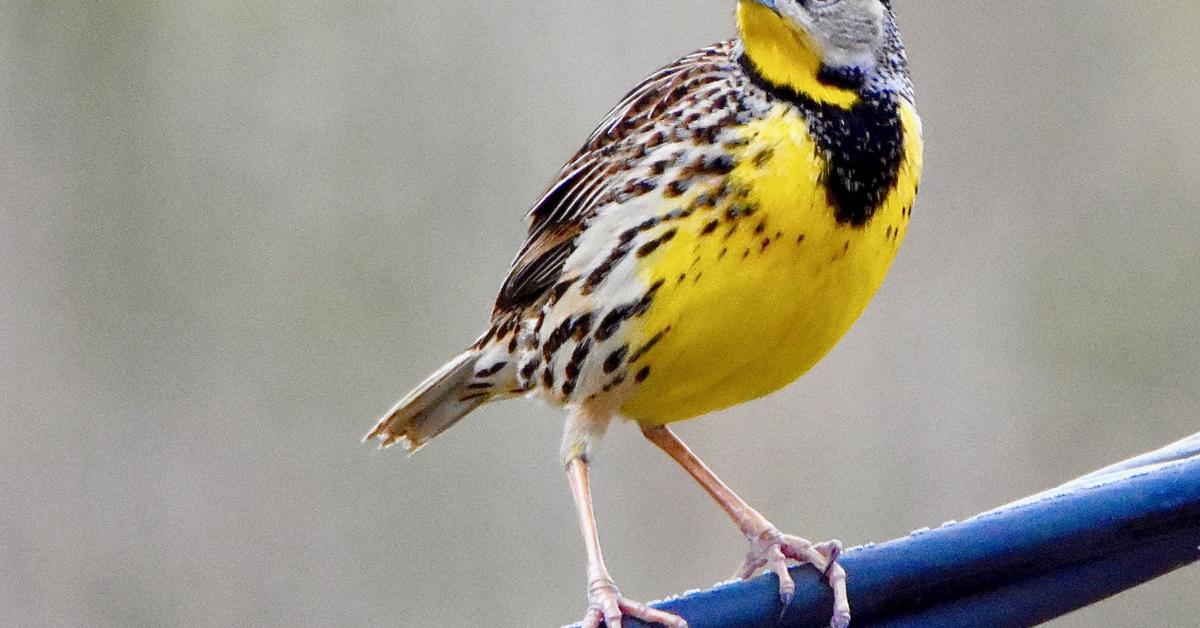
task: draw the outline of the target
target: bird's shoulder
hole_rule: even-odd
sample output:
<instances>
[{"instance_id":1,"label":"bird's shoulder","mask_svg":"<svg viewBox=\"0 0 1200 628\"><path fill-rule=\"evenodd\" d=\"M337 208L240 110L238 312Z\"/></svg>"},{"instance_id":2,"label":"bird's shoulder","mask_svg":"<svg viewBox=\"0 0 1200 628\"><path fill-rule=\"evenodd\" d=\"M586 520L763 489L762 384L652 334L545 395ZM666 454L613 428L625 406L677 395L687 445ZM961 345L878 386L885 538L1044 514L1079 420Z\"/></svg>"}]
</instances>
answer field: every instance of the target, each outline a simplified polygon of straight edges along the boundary
<instances>
[{"instance_id":1,"label":"bird's shoulder","mask_svg":"<svg viewBox=\"0 0 1200 628\"><path fill-rule=\"evenodd\" d=\"M737 40L727 40L690 53L652 73L631 90L608 112L580 149L561 170L557 179L528 212L529 231L499 292L492 318L497 321L539 303L559 280L565 263L576 247L577 238L598 208L622 200L622 186L628 187L630 173L638 169L657 145L684 140L685 133L695 141L712 140L697 134L712 133L729 124L738 107L740 69L735 58L740 50ZM688 127L688 114L700 119L702 111L712 124ZM728 109L728 116L723 120L721 114ZM695 108L695 114L684 113Z\"/></svg>"}]
</instances>

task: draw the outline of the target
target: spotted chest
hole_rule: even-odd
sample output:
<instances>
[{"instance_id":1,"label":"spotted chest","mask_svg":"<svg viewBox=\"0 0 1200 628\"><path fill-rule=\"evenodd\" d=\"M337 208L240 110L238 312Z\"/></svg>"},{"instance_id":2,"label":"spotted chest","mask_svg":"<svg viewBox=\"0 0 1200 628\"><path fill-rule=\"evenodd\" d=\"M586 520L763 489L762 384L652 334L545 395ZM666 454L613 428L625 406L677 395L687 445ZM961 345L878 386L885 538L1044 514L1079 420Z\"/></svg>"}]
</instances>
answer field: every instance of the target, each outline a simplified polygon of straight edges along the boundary
<instances>
[{"instance_id":1,"label":"spotted chest","mask_svg":"<svg viewBox=\"0 0 1200 628\"><path fill-rule=\"evenodd\" d=\"M647 425L689 418L770 393L796 379L824 356L850 327L879 288L904 237L920 175L922 150L919 121L906 101L898 104L897 115L904 134L894 184L887 188L865 221L840 220L837 198L828 188L828 156L813 138L808 121L793 107L778 104L770 113L739 128L743 144L734 151L736 166L723 185L736 192L709 212L692 214L667 246L639 265L639 275L651 285L663 282L653 302L629 333L641 342L661 335L645 364L651 375L620 404L622 413Z\"/></svg>"},{"instance_id":2,"label":"spotted chest","mask_svg":"<svg viewBox=\"0 0 1200 628\"><path fill-rule=\"evenodd\" d=\"M693 223L697 216L711 215L745 192L724 184L735 165L730 146L719 142L700 146L677 143L664 145L652 153L643 170L634 173L621 189L646 190L598 212L585 228L574 254L566 262L563 275L522 335L519 384L556 403L569 403L618 401L651 375L645 360L669 330L664 330L643 339L631 333L668 286L665 279L647 279L639 269L668 249Z\"/></svg>"},{"instance_id":3,"label":"spotted chest","mask_svg":"<svg viewBox=\"0 0 1200 628\"><path fill-rule=\"evenodd\" d=\"M756 82L752 68L730 73L731 64L717 63L723 78L704 87L703 98L685 99L646 124L601 127L589 142L589 147L607 137L615 142L599 150L608 165L605 176L580 189L595 201L575 237L559 246L562 263L540 300L500 320L489 342L505 364L491 389L537 395L557 404L595 403L649 425L680 420L766 394L792 381L818 361L848 329L878 288L904 236L921 168L920 124L907 100L866 101L855 110L840 110L775 93ZM628 103L630 110L656 107L635 90Z\"/></svg>"}]
</instances>

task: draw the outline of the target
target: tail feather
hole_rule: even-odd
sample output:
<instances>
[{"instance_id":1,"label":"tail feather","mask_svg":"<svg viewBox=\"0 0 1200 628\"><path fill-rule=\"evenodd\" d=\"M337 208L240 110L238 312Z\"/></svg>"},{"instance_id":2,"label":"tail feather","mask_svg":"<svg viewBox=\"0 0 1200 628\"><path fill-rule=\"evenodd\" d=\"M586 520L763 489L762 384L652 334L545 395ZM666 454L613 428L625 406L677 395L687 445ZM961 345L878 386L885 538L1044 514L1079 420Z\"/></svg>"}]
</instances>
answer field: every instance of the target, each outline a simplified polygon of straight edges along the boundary
<instances>
[{"instance_id":1,"label":"tail feather","mask_svg":"<svg viewBox=\"0 0 1200 628\"><path fill-rule=\"evenodd\" d=\"M493 393L471 387L472 380L477 376L476 367L484 355L480 349L471 349L453 359L429 377L400 400L376 425L364 438L364 442L376 439L383 449L403 440L406 450L414 452L427 442L453 425L467 414L490 399Z\"/></svg>"}]
</instances>

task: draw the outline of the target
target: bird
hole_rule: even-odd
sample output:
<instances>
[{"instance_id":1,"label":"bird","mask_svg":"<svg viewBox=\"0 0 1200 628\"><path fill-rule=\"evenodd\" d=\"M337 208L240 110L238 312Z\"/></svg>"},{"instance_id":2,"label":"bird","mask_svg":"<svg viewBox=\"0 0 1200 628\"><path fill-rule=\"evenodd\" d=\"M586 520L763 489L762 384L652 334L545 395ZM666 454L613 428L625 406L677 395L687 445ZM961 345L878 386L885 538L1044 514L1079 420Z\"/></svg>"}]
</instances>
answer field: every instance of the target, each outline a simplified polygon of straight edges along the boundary
<instances>
[{"instance_id":1,"label":"bird","mask_svg":"<svg viewBox=\"0 0 1200 628\"><path fill-rule=\"evenodd\" d=\"M486 333L402 398L363 439L387 447L401 442L412 453L486 402L517 397L535 397L565 410L561 455L585 544L588 605L582 625L619 627L625 617L681 628L685 619L624 597L603 563L588 474L598 445L615 418L636 424L648 441L674 459L726 511L750 544L736 577L747 578L764 568L778 575L780 600L785 610L796 589L787 569L789 561L812 565L833 589L832 627L847 627L851 616L839 541L813 542L782 532L720 480L670 429L670 425L767 395L793 382L823 358L852 326L879 288L905 237L922 172L924 140L892 0L734 0L737 36L691 53L649 75L615 105L528 213L528 232L498 293Z\"/></svg>"}]
</instances>

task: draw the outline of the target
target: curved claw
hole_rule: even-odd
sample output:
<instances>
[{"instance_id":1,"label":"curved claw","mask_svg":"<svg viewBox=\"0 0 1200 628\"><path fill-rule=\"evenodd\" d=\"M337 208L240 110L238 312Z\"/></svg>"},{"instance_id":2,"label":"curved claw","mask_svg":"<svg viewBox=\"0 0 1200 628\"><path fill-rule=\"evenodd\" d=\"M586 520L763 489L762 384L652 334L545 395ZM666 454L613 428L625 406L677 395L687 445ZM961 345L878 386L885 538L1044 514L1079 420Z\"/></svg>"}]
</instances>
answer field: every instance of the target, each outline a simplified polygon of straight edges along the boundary
<instances>
[{"instance_id":1,"label":"curved claw","mask_svg":"<svg viewBox=\"0 0 1200 628\"><path fill-rule=\"evenodd\" d=\"M842 551L841 541L833 540L815 544L800 537L782 534L773 528L769 528L751 540L751 548L742 566L736 574L739 579L748 578L764 565L778 576L779 594L785 612L795 593L795 584L787 569L787 560L791 559L803 564L810 564L825 576L833 592L834 601L831 628L848 628L850 617L845 571L837 561Z\"/></svg>"},{"instance_id":2,"label":"curved claw","mask_svg":"<svg viewBox=\"0 0 1200 628\"><path fill-rule=\"evenodd\" d=\"M784 608L788 606L794 596L795 590L795 583L788 571L787 559L779 545L773 545L769 551L769 557L768 561L771 571L776 574L779 582L779 596Z\"/></svg>"}]
</instances>

